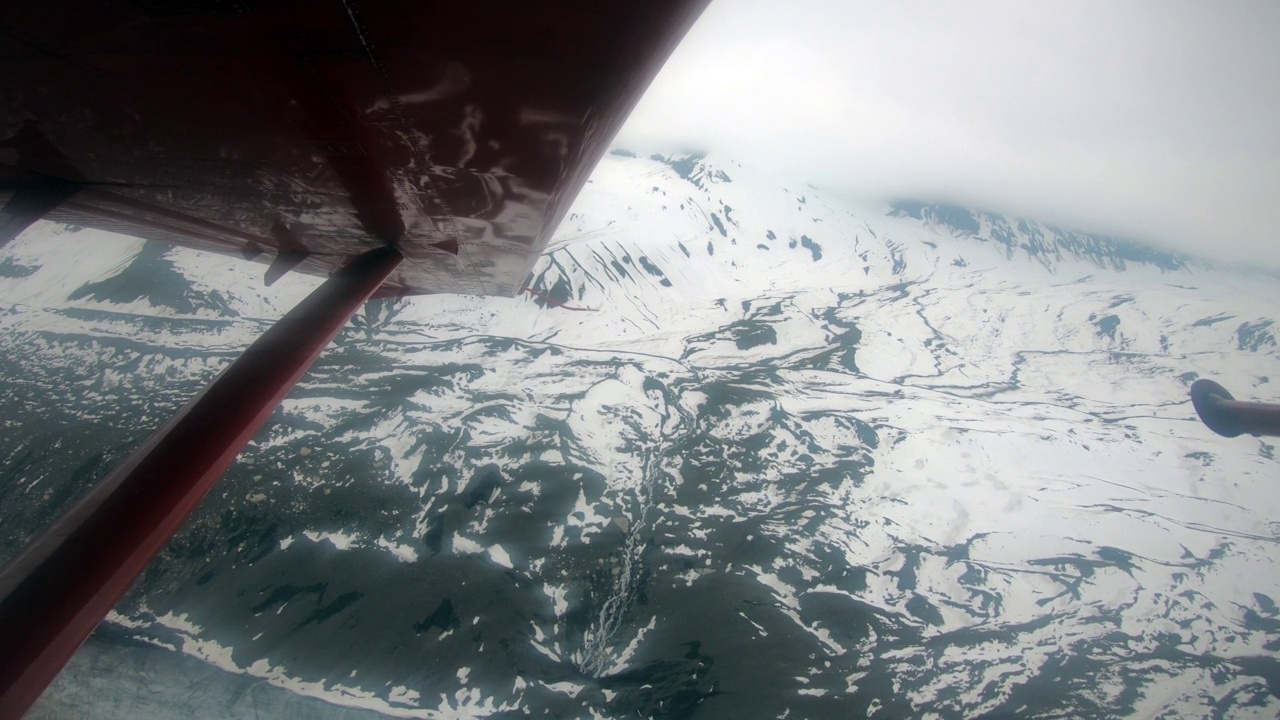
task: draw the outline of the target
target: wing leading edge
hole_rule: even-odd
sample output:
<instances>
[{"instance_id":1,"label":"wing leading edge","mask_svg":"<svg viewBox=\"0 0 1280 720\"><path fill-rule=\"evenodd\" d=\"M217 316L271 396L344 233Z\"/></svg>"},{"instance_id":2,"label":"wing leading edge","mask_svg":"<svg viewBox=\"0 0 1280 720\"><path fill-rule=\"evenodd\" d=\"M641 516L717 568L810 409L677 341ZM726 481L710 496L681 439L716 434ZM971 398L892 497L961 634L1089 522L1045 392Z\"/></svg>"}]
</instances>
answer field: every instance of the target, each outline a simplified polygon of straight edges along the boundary
<instances>
[{"instance_id":1,"label":"wing leading edge","mask_svg":"<svg viewBox=\"0 0 1280 720\"><path fill-rule=\"evenodd\" d=\"M704 6L705 0L486 2L451 0L420 2L353 0L139 0L133 3L56 0L12 8L0 22L0 195L0 244L40 217L273 263L268 278L291 269L328 276L357 254L382 245L394 245L406 258L379 291L385 296L445 292L513 296L602 153L657 70Z\"/></svg>"}]
</instances>

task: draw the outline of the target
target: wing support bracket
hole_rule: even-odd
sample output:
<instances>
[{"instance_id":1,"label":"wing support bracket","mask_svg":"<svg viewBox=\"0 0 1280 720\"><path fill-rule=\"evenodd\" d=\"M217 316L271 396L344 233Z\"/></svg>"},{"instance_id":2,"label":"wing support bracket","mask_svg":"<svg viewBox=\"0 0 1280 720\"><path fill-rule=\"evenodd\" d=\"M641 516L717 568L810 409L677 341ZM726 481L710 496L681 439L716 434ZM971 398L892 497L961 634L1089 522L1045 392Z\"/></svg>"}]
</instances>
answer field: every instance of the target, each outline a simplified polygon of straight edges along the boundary
<instances>
[{"instance_id":1,"label":"wing support bracket","mask_svg":"<svg viewBox=\"0 0 1280 720\"><path fill-rule=\"evenodd\" d=\"M1280 405L1276 404L1238 401L1224 388L1216 382L1202 378L1192 384L1190 394L1193 406L1201 420L1210 430L1224 437L1234 437L1244 434L1259 436L1280 436Z\"/></svg>"},{"instance_id":2,"label":"wing support bracket","mask_svg":"<svg viewBox=\"0 0 1280 720\"><path fill-rule=\"evenodd\" d=\"M83 187L81 183L45 176L38 176L35 182L28 182L16 188L7 202L0 210L0 249L16 238L31 225L58 207Z\"/></svg>"}]
</instances>

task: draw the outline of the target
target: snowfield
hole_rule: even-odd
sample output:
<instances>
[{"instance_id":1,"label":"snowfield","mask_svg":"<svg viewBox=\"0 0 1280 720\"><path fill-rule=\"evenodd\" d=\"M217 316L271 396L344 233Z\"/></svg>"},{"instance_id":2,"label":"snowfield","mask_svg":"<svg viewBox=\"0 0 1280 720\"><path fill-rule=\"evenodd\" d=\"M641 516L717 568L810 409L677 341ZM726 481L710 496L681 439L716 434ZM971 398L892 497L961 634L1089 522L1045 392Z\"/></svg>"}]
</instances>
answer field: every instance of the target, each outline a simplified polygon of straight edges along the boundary
<instances>
[{"instance_id":1,"label":"snowfield","mask_svg":"<svg viewBox=\"0 0 1280 720\"><path fill-rule=\"evenodd\" d=\"M1280 498L1275 444L1264 438L1218 438L1196 420L1186 392L1196 377L1217 378L1239 398L1280 398L1274 316L1280 292L1275 276L989 213L922 203L864 206L708 157L639 158L618 150L603 161L516 299L440 295L371 304L318 362L207 501L32 714L36 717L242 717L251 712L329 717L949 717L1273 717L1280 713ZM41 225L0 253L0 543L8 557L319 281L296 275L262 288L263 266L88 231Z\"/></svg>"}]
</instances>

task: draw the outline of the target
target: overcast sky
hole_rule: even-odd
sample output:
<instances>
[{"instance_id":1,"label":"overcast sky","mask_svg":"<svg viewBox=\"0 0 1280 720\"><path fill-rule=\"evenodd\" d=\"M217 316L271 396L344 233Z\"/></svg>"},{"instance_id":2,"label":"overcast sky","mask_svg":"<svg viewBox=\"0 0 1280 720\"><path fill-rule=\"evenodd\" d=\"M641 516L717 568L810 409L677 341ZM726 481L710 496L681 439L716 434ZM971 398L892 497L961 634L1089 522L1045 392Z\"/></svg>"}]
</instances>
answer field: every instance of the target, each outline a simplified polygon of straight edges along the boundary
<instances>
[{"instance_id":1,"label":"overcast sky","mask_svg":"<svg viewBox=\"0 0 1280 720\"><path fill-rule=\"evenodd\" d=\"M876 0L715 0L667 64L624 128L616 144L644 152L698 149L811 182L820 188L867 197L942 200L1067 224L1080 230L1115 233L1226 259L1280 267L1275 234L1280 225L1280 1L1142 0L1023 2Z\"/></svg>"}]
</instances>

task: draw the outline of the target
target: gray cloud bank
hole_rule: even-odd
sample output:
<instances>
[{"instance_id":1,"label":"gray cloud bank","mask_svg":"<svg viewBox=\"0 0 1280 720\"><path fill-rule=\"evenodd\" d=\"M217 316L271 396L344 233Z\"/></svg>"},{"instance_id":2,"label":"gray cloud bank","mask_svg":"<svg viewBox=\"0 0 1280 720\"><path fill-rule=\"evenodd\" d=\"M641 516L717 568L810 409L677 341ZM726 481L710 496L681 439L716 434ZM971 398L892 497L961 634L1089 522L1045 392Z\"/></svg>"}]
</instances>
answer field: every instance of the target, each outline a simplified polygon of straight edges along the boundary
<instances>
[{"instance_id":1,"label":"gray cloud bank","mask_svg":"<svg viewBox=\"0 0 1280 720\"><path fill-rule=\"evenodd\" d=\"M1280 211L1280 2L1139 0L1049 2L773 0L716 0L668 63L621 133L617 144L643 152L702 149L811 182L822 188L872 199L910 198L947 201L1139 239L1223 260L1280 269L1276 242Z\"/></svg>"}]
</instances>

